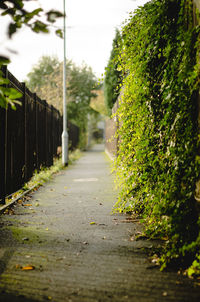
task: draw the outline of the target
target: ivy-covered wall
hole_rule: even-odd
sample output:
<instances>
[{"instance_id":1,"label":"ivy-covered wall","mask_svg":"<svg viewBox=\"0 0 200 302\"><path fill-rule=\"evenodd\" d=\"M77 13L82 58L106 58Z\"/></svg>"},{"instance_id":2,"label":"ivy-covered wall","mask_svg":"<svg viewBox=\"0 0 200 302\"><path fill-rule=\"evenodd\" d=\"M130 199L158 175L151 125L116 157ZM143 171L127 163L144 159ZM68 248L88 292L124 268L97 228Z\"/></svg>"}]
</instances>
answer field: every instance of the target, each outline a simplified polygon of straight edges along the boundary
<instances>
[{"instance_id":1,"label":"ivy-covered wall","mask_svg":"<svg viewBox=\"0 0 200 302\"><path fill-rule=\"evenodd\" d=\"M119 184L121 189L121 195L115 206L115 211L131 211L141 215L144 219L146 226L146 234L151 237L164 239L165 243L160 259L163 268L170 263L183 264L187 267L191 266L189 271L190 275L197 273L200 269L200 256L199 252L200 244L200 223L195 196L196 183L200 177L199 135L198 130L198 104L199 78L199 25L194 26L194 14L197 21L197 16L191 0L152 0L137 10L122 29L122 38L120 42L120 52L118 56L118 67L123 75L123 95L121 99L118 114L120 126L118 133L120 140L118 155L115 165Z\"/></svg>"},{"instance_id":2,"label":"ivy-covered wall","mask_svg":"<svg viewBox=\"0 0 200 302\"><path fill-rule=\"evenodd\" d=\"M120 41L121 41L121 36L119 30L116 30L115 38L114 38L112 46L112 49L107 67L106 68L106 74L104 82L104 92L105 104L108 114L108 116L111 116L113 106L117 100L118 97L120 92L121 77L121 73L120 68L118 68L119 61L116 59L118 54Z\"/></svg>"}]
</instances>

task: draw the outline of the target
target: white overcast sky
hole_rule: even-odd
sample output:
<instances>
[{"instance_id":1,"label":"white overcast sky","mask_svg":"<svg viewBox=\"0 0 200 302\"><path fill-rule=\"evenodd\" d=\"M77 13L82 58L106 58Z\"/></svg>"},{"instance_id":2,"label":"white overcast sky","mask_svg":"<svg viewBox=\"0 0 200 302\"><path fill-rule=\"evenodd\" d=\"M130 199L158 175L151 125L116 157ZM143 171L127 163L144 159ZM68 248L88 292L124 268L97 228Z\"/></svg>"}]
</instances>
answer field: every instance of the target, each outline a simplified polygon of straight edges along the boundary
<instances>
[{"instance_id":1,"label":"white overcast sky","mask_svg":"<svg viewBox=\"0 0 200 302\"><path fill-rule=\"evenodd\" d=\"M133 11L139 6L147 2L147 0L65 0L66 6L66 16L67 14L66 24L67 28L66 39L67 58L72 60L79 65L83 62L90 66L98 77L103 73L108 61L112 47L112 42L115 35L115 29L120 27L121 23L128 18L129 13ZM37 63L40 57L44 55L52 55L56 56L63 61L63 40L57 37L53 33L48 35L32 33L29 29L25 28L21 29L10 41L5 34L7 21L5 17L0 17L0 54L9 55L12 62L8 67L11 72L21 81L25 79L27 73L31 71L33 65ZM63 0L34 0L35 5L39 3L43 9L48 10L52 8L63 11ZM60 20L56 25L61 27L64 23ZM16 52L16 54L7 51L9 49Z\"/></svg>"}]
</instances>

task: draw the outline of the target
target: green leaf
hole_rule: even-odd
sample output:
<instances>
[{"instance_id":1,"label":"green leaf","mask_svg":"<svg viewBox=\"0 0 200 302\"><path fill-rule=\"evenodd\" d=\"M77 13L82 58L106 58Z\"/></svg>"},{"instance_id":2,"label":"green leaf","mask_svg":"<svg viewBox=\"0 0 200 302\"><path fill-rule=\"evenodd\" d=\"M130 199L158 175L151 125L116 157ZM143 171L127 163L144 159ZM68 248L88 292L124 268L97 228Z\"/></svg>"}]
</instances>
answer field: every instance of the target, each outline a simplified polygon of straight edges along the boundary
<instances>
[{"instance_id":1,"label":"green leaf","mask_svg":"<svg viewBox=\"0 0 200 302\"><path fill-rule=\"evenodd\" d=\"M56 35L60 37L61 38L63 38L63 31L61 29L57 29L56 31Z\"/></svg>"},{"instance_id":2,"label":"green leaf","mask_svg":"<svg viewBox=\"0 0 200 302\"><path fill-rule=\"evenodd\" d=\"M50 11L46 13L48 22L54 23L55 22L57 18L63 17L63 14L61 12L53 10L50 10Z\"/></svg>"},{"instance_id":3,"label":"green leaf","mask_svg":"<svg viewBox=\"0 0 200 302\"><path fill-rule=\"evenodd\" d=\"M23 0L14 0L14 4L16 8L21 9L24 7L24 3ZM12 1L13 3L13 0Z\"/></svg>"},{"instance_id":4,"label":"green leaf","mask_svg":"<svg viewBox=\"0 0 200 302\"><path fill-rule=\"evenodd\" d=\"M13 34L17 31L17 24L15 23L10 23L8 29L8 34L9 38L11 38Z\"/></svg>"},{"instance_id":5,"label":"green leaf","mask_svg":"<svg viewBox=\"0 0 200 302\"><path fill-rule=\"evenodd\" d=\"M3 16L8 15L14 16L16 12L16 9L14 8L9 8L0 14Z\"/></svg>"},{"instance_id":6,"label":"green leaf","mask_svg":"<svg viewBox=\"0 0 200 302\"><path fill-rule=\"evenodd\" d=\"M4 56L0 56L0 67L2 65L6 65L10 63L10 59L9 58ZM1 75L1 74L0 73L0 75Z\"/></svg>"},{"instance_id":7,"label":"green leaf","mask_svg":"<svg viewBox=\"0 0 200 302\"><path fill-rule=\"evenodd\" d=\"M10 81L8 79L1 77L0 78L0 85L4 85L9 84Z\"/></svg>"},{"instance_id":8,"label":"green leaf","mask_svg":"<svg viewBox=\"0 0 200 302\"><path fill-rule=\"evenodd\" d=\"M39 13L43 11L41 8L37 8L39 9L36 9L29 13L26 13L25 16L24 22L27 24L34 16L39 15Z\"/></svg>"},{"instance_id":9,"label":"green leaf","mask_svg":"<svg viewBox=\"0 0 200 302\"><path fill-rule=\"evenodd\" d=\"M14 100L22 97L22 93L17 90L14 88L5 88L3 92L4 92L5 95L9 97L9 99L10 99Z\"/></svg>"},{"instance_id":10,"label":"green leaf","mask_svg":"<svg viewBox=\"0 0 200 302\"><path fill-rule=\"evenodd\" d=\"M8 9L8 6L4 3L0 3L0 9Z\"/></svg>"},{"instance_id":11,"label":"green leaf","mask_svg":"<svg viewBox=\"0 0 200 302\"><path fill-rule=\"evenodd\" d=\"M32 27L32 30L37 33L41 32L48 33L49 31L46 24L40 21L35 21Z\"/></svg>"}]
</instances>

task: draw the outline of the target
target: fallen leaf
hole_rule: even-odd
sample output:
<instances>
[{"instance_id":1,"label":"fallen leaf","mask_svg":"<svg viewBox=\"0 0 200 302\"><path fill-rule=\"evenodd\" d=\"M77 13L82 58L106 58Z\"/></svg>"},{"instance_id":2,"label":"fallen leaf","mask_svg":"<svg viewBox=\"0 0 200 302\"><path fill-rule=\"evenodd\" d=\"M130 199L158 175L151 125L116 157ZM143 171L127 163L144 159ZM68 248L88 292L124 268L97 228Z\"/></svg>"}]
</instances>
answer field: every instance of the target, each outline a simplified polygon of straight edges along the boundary
<instances>
[{"instance_id":1,"label":"fallen leaf","mask_svg":"<svg viewBox=\"0 0 200 302\"><path fill-rule=\"evenodd\" d=\"M38 207L39 205L38 201L36 204L35 202L35 206Z\"/></svg>"},{"instance_id":2,"label":"fallen leaf","mask_svg":"<svg viewBox=\"0 0 200 302\"><path fill-rule=\"evenodd\" d=\"M32 204L24 204L24 206L32 206Z\"/></svg>"},{"instance_id":3,"label":"fallen leaf","mask_svg":"<svg viewBox=\"0 0 200 302\"><path fill-rule=\"evenodd\" d=\"M167 292L163 292L162 296L163 294L163 296L167 296Z\"/></svg>"},{"instance_id":4,"label":"fallen leaf","mask_svg":"<svg viewBox=\"0 0 200 302\"><path fill-rule=\"evenodd\" d=\"M50 229L46 228L46 232L47 231Z\"/></svg>"},{"instance_id":5,"label":"fallen leaf","mask_svg":"<svg viewBox=\"0 0 200 302\"><path fill-rule=\"evenodd\" d=\"M24 270L34 270L36 268L34 266L30 265L29 266L25 266L20 269Z\"/></svg>"},{"instance_id":6,"label":"fallen leaf","mask_svg":"<svg viewBox=\"0 0 200 302\"><path fill-rule=\"evenodd\" d=\"M97 223L95 222L90 222L90 225L95 225Z\"/></svg>"}]
</instances>

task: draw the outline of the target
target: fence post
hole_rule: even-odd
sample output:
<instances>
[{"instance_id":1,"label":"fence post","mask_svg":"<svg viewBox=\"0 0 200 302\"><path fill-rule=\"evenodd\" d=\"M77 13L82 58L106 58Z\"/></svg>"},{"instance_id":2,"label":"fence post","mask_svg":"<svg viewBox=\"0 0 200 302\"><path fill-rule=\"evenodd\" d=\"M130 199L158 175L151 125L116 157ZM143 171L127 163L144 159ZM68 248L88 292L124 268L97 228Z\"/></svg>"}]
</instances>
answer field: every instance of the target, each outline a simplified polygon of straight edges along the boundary
<instances>
[{"instance_id":1,"label":"fence post","mask_svg":"<svg viewBox=\"0 0 200 302\"><path fill-rule=\"evenodd\" d=\"M47 109L47 105L46 100L42 100L42 101L44 105L44 116L45 120L44 125L45 125L45 129L44 134L45 132L44 143L45 147L44 145L45 152L44 157L44 165L47 166L48 166L48 156L47 152L48 154L47 150L48 150L47 146L48 142L48 139L47 134L48 136L47 127L47 123L48 125L47 120L48 116Z\"/></svg>"},{"instance_id":2,"label":"fence post","mask_svg":"<svg viewBox=\"0 0 200 302\"><path fill-rule=\"evenodd\" d=\"M1 108L0 111L0 204L5 204L6 186L6 109ZM7 66L3 66L3 72L6 79L8 77Z\"/></svg>"},{"instance_id":3,"label":"fence post","mask_svg":"<svg viewBox=\"0 0 200 302\"><path fill-rule=\"evenodd\" d=\"M34 98L34 113L33 111L34 119L34 125L35 139L34 146L32 152L33 152L34 164L34 169L35 169L39 170L40 166L39 151L39 126L38 128L39 120L39 112L38 114L39 107L38 109L39 104L37 98L37 94L35 93L33 94Z\"/></svg>"},{"instance_id":4,"label":"fence post","mask_svg":"<svg viewBox=\"0 0 200 302\"><path fill-rule=\"evenodd\" d=\"M50 150L51 154L50 165L53 165L54 157L53 152L54 154L53 149L53 107L54 106L50 105L50 127L49 131L50 139Z\"/></svg>"},{"instance_id":5,"label":"fence post","mask_svg":"<svg viewBox=\"0 0 200 302\"><path fill-rule=\"evenodd\" d=\"M5 146L6 148L5 139L5 125L6 110L2 108L0 110L0 204L5 204L5 176L6 178L5 169Z\"/></svg>"},{"instance_id":6,"label":"fence post","mask_svg":"<svg viewBox=\"0 0 200 302\"><path fill-rule=\"evenodd\" d=\"M24 82L22 83L23 89L23 111L24 127L24 166L23 170L24 174L24 181L25 183L28 179L28 174L27 170L28 166L27 159L27 142L28 144L27 137L27 111L26 94L26 86Z\"/></svg>"}]
</instances>

